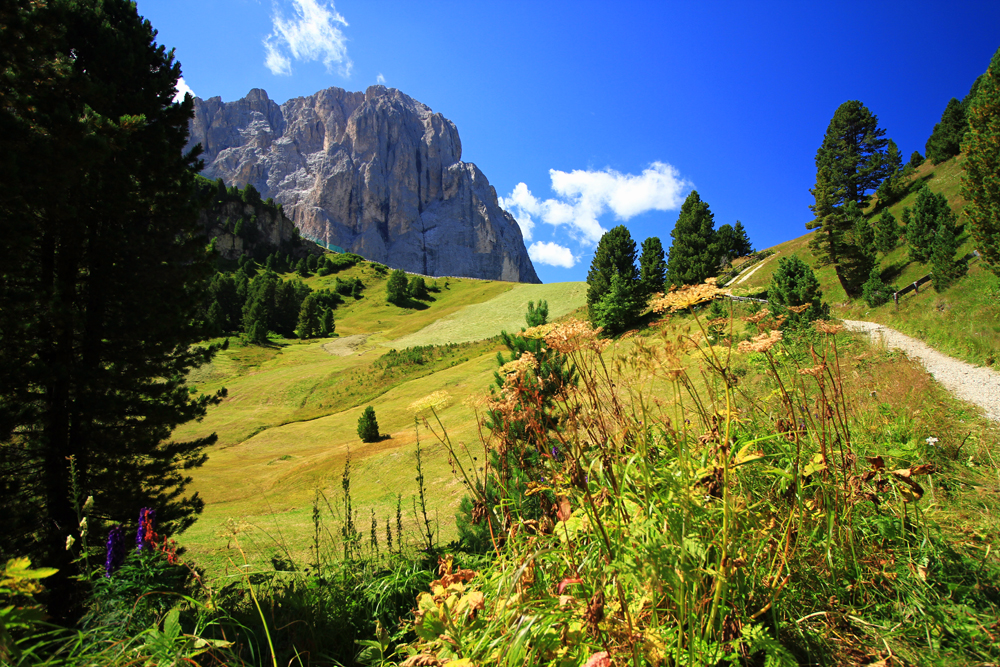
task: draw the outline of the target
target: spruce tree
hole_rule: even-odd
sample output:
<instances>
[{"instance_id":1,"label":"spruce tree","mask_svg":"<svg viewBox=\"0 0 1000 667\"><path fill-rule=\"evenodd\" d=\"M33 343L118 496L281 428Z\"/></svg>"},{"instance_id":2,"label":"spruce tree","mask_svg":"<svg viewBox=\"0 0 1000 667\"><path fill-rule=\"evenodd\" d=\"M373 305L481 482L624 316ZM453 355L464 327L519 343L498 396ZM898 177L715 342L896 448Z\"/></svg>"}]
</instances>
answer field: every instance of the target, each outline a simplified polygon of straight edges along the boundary
<instances>
[{"instance_id":1,"label":"spruce tree","mask_svg":"<svg viewBox=\"0 0 1000 667\"><path fill-rule=\"evenodd\" d=\"M875 225L875 243L876 249L884 254L888 254L897 247L900 234L900 228L895 218L887 207L877 219Z\"/></svg>"},{"instance_id":2,"label":"spruce tree","mask_svg":"<svg viewBox=\"0 0 1000 667\"><path fill-rule=\"evenodd\" d=\"M666 267L665 254L660 239L656 237L649 237L642 243L639 261L640 271L640 287L639 291L642 297L648 299L651 295L663 291L666 275Z\"/></svg>"},{"instance_id":3,"label":"spruce tree","mask_svg":"<svg viewBox=\"0 0 1000 667\"><path fill-rule=\"evenodd\" d=\"M967 201L963 213L969 224L969 229L985 262L995 274L1000 275L1000 49L993 56L987 72L977 81L975 94L970 102L967 116L969 127L962 150L966 153L965 172L962 178L962 195Z\"/></svg>"},{"instance_id":4,"label":"spruce tree","mask_svg":"<svg viewBox=\"0 0 1000 667\"><path fill-rule=\"evenodd\" d=\"M599 241L587 278L587 304L593 318L592 308L610 289L612 276L617 273L634 292L638 287L639 274L635 265L636 257L636 246L627 228L620 224L604 234Z\"/></svg>"},{"instance_id":5,"label":"spruce tree","mask_svg":"<svg viewBox=\"0 0 1000 667\"><path fill-rule=\"evenodd\" d=\"M916 168L923 164L925 158L918 151L914 151L911 155L909 161L909 166L915 169Z\"/></svg>"},{"instance_id":6,"label":"spruce tree","mask_svg":"<svg viewBox=\"0 0 1000 667\"><path fill-rule=\"evenodd\" d=\"M955 256L959 246L958 236L955 227L955 216L950 211L940 218L938 228L934 238L931 252L932 278L934 289L938 292L944 291L966 272L966 263L956 261Z\"/></svg>"},{"instance_id":7,"label":"spruce tree","mask_svg":"<svg viewBox=\"0 0 1000 667\"><path fill-rule=\"evenodd\" d=\"M415 276L409 280L408 293L412 298L420 300L426 300L429 296L424 278L420 276Z\"/></svg>"},{"instance_id":8,"label":"spruce tree","mask_svg":"<svg viewBox=\"0 0 1000 667\"><path fill-rule=\"evenodd\" d=\"M737 220L733 229L734 233L734 243L731 249L734 253L736 257L743 257L751 254L754 252L752 243L741 221Z\"/></svg>"},{"instance_id":9,"label":"spruce tree","mask_svg":"<svg viewBox=\"0 0 1000 667\"><path fill-rule=\"evenodd\" d=\"M320 335L323 337L331 337L335 332L335 321L332 307L324 310L320 320Z\"/></svg>"},{"instance_id":10,"label":"spruce tree","mask_svg":"<svg viewBox=\"0 0 1000 667\"><path fill-rule=\"evenodd\" d=\"M24 555L59 571L47 580L51 615L66 617L73 603L73 582L82 565L66 547L66 537L77 524L68 457L73 457L76 487L95 497L95 511L89 516L91 535L102 534L108 524L133 520L140 507L156 507L159 532L170 535L190 525L204 505L201 497L187 492L190 471L205 462L204 448L215 441L214 435L192 440L170 437L179 425L204 415L207 407L221 398L190 393L186 372L210 360L215 349L197 345L205 334L200 313L213 268L198 221L197 152L184 153L194 101L172 102L181 68L169 52L155 43L155 30L140 18L133 2L106 0L99 2L4 3L0 23L0 174L5 190L0 202L0 385L0 560Z\"/></svg>"},{"instance_id":11,"label":"spruce tree","mask_svg":"<svg viewBox=\"0 0 1000 667\"><path fill-rule=\"evenodd\" d=\"M885 168L886 174L884 179L876 190L879 207L886 207L896 202L906 194L907 179L903 167L901 155L897 146L894 141L889 139L885 155Z\"/></svg>"},{"instance_id":12,"label":"spruce tree","mask_svg":"<svg viewBox=\"0 0 1000 667\"><path fill-rule=\"evenodd\" d=\"M673 240L668 256L666 283L678 286L701 283L718 272L718 252L714 228L714 217L709 208L708 204L701 199L697 191L693 190L686 198L671 234Z\"/></svg>"}]
</instances>

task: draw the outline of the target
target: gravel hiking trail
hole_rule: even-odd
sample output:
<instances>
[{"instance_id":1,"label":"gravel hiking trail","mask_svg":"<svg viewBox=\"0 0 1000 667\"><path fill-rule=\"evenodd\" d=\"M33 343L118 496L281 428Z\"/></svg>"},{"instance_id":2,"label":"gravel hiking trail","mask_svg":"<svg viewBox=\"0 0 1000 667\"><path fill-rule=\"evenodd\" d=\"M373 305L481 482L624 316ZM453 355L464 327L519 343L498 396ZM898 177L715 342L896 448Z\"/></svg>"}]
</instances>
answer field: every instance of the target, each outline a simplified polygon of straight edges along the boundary
<instances>
[{"instance_id":1,"label":"gravel hiking trail","mask_svg":"<svg viewBox=\"0 0 1000 667\"><path fill-rule=\"evenodd\" d=\"M888 347L900 349L913 358L917 359L933 377L956 396L982 408L989 419L1000 422L1000 373L985 367L978 367L963 361L955 359L935 350L924 343L890 328L871 322L842 320L849 330L866 332L875 340L882 339Z\"/></svg>"}]
</instances>

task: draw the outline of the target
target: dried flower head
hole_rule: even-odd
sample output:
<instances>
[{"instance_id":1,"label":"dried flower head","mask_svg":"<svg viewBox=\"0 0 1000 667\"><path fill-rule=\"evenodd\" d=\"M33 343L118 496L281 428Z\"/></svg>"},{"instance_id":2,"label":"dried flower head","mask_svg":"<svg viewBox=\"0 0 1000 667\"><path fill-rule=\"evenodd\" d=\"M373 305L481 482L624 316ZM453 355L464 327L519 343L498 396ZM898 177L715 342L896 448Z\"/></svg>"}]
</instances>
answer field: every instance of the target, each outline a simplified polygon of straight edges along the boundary
<instances>
[{"instance_id":1,"label":"dried flower head","mask_svg":"<svg viewBox=\"0 0 1000 667\"><path fill-rule=\"evenodd\" d=\"M787 306L789 311L796 314L800 314L804 312L810 308L812 304L804 304L797 306Z\"/></svg>"},{"instance_id":2,"label":"dried flower head","mask_svg":"<svg viewBox=\"0 0 1000 667\"><path fill-rule=\"evenodd\" d=\"M743 321L756 324L763 320L766 317L770 315L770 311L766 308L753 315L745 317L742 317Z\"/></svg>"},{"instance_id":3,"label":"dried flower head","mask_svg":"<svg viewBox=\"0 0 1000 667\"><path fill-rule=\"evenodd\" d=\"M601 354L611 341L597 339L602 328L595 329L587 322L573 318L560 323L545 336L546 345L558 352L566 354L584 349L589 349Z\"/></svg>"},{"instance_id":4,"label":"dried flower head","mask_svg":"<svg viewBox=\"0 0 1000 667\"><path fill-rule=\"evenodd\" d=\"M751 352L765 352L769 350L782 339L782 332L779 330L771 330L770 332L761 334L748 341L741 341L738 347L738 351L742 353Z\"/></svg>"},{"instance_id":5,"label":"dried flower head","mask_svg":"<svg viewBox=\"0 0 1000 667\"><path fill-rule=\"evenodd\" d=\"M839 333L844 329L843 325L838 325L828 321L820 320L816 320L814 325L818 332L834 335Z\"/></svg>"},{"instance_id":6,"label":"dried flower head","mask_svg":"<svg viewBox=\"0 0 1000 667\"><path fill-rule=\"evenodd\" d=\"M721 327L727 325L730 321L728 317L718 317L720 318L709 319L707 323L710 327Z\"/></svg>"},{"instance_id":7,"label":"dried flower head","mask_svg":"<svg viewBox=\"0 0 1000 667\"><path fill-rule=\"evenodd\" d=\"M729 294L726 290L716 287L716 278L709 278L705 283L697 285L687 285L672 290L662 297L653 299L650 304L654 312L661 313L668 309L673 312L689 308L698 304L708 302L719 296Z\"/></svg>"},{"instance_id":8,"label":"dried flower head","mask_svg":"<svg viewBox=\"0 0 1000 667\"><path fill-rule=\"evenodd\" d=\"M526 351L519 358L509 362L500 367L499 372L501 375L521 377L528 371L533 371L538 365L538 361L534 354Z\"/></svg>"},{"instance_id":9,"label":"dried flower head","mask_svg":"<svg viewBox=\"0 0 1000 667\"><path fill-rule=\"evenodd\" d=\"M554 329L558 327L558 323L546 323L548 324L539 325L522 331L519 335L524 338L531 339L543 339Z\"/></svg>"},{"instance_id":10,"label":"dried flower head","mask_svg":"<svg viewBox=\"0 0 1000 667\"><path fill-rule=\"evenodd\" d=\"M825 364L821 364L814 367L801 369L797 372L802 375L809 375L817 378L822 377L824 373L826 368Z\"/></svg>"}]
</instances>

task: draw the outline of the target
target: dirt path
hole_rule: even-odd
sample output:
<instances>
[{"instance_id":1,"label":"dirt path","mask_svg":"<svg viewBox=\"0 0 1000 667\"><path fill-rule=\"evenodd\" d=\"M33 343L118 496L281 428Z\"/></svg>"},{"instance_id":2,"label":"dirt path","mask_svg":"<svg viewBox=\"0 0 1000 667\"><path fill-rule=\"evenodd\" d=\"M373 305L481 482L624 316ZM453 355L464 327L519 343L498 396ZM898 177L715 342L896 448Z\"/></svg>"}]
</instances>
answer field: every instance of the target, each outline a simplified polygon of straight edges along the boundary
<instances>
[{"instance_id":1,"label":"dirt path","mask_svg":"<svg viewBox=\"0 0 1000 667\"><path fill-rule=\"evenodd\" d=\"M988 418L994 421L1000 421L1000 373L985 367L978 367L950 357L935 350L924 343L890 328L872 322L843 320L848 329L868 332L874 341L881 337L888 347L900 349L921 362L929 373L946 388L960 398L981 407Z\"/></svg>"},{"instance_id":2,"label":"dirt path","mask_svg":"<svg viewBox=\"0 0 1000 667\"><path fill-rule=\"evenodd\" d=\"M774 253L776 254L766 258L747 271L742 272L735 277L723 286L734 286L742 283L752 276L755 272L770 260L774 256L779 253Z\"/></svg>"}]
</instances>

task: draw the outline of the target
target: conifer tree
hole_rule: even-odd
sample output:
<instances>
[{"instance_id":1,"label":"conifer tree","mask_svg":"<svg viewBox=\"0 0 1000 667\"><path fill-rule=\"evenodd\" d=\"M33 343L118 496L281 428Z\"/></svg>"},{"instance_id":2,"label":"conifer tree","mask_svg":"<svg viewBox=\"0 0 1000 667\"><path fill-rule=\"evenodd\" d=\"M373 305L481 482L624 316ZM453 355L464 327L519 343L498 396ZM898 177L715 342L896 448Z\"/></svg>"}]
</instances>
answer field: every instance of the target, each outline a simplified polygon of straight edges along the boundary
<instances>
[{"instance_id":1,"label":"conifer tree","mask_svg":"<svg viewBox=\"0 0 1000 667\"><path fill-rule=\"evenodd\" d=\"M612 277L610 288L592 308L591 318L595 327L602 327L605 334L616 335L630 329L638 318L645 303L635 292L634 286L629 284L620 274L616 273Z\"/></svg>"},{"instance_id":2,"label":"conifer tree","mask_svg":"<svg viewBox=\"0 0 1000 667\"><path fill-rule=\"evenodd\" d=\"M944 291L966 272L966 263L956 261L955 256L960 244L955 227L955 216L949 211L940 218L931 251L932 279L934 289L938 292Z\"/></svg>"},{"instance_id":3,"label":"conifer tree","mask_svg":"<svg viewBox=\"0 0 1000 667\"><path fill-rule=\"evenodd\" d=\"M364 287L363 283L359 278L355 278L351 292L351 296L355 299L359 299L362 298L362 291ZM424 293L426 297L426 287Z\"/></svg>"},{"instance_id":4,"label":"conifer tree","mask_svg":"<svg viewBox=\"0 0 1000 667\"><path fill-rule=\"evenodd\" d=\"M875 224L875 243L876 249L884 254L887 254L896 248L898 244L900 233L899 226L895 218L887 207L882 212Z\"/></svg>"},{"instance_id":5,"label":"conifer tree","mask_svg":"<svg viewBox=\"0 0 1000 667\"><path fill-rule=\"evenodd\" d=\"M79 521L74 509L68 457L73 457L77 487L96 498L90 534L102 533L107 523L133 520L139 507L156 507L161 533L170 534L192 524L204 501L186 491L190 470L204 462L203 449L216 438L170 439L177 426L205 414L206 407L221 398L189 393L187 371L210 360L215 349L196 344L206 335L200 314L213 268L197 218L197 152L184 153L194 101L172 103L181 69L171 53L155 44L155 30L138 16L134 3L108 0L101 2L5 2L0 23L0 174L5 190L0 202L0 394L0 562L22 555L59 570L45 584L51 591L49 612L58 618L71 612L73 577L82 565L66 547L66 536Z\"/></svg>"},{"instance_id":6,"label":"conifer tree","mask_svg":"<svg viewBox=\"0 0 1000 667\"><path fill-rule=\"evenodd\" d=\"M828 317L829 308L822 300L822 291L813 270L804 262L795 255L780 258L777 269L773 275L768 290L768 301L770 310L775 316L784 315L788 318L786 324L795 326L815 320ZM789 312L788 307L798 307L805 305L810 306L801 313Z\"/></svg>"},{"instance_id":7,"label":"conifer tree","mask_svg":"<svg viewBox=\"0 0 1000 667\"><path fill-rule=\"evenodd\" d=\"M324 310L320 320L320 335L323 337L331 337L335 332L335 321L332 307Z\"/></svg>"},{"instance_id":8,"label":"conifer tree","mask_svg":"<svg viewBox=\"0 0 1000 667\"><path fill-rule=\"evenodd\" d=\"M734 243L731 249L735 254L735 257L743 257L751 254L754 252L752 243L741 221L737 220L733 229L734 233Z\"/></svg>"},{"instance_id":9,"label":"conifer tree","mask_svg":"<svg viewBox=\"0 0 1000 667\"><path fill-rule=\"evenodd\" d=\"M635 265L636 257L636 246L627 228L620 224L604 234L599 241L588 275L587 303L593 319L592 308L610 289L612 276L617 273L622 276L623 284L627 285L633 290L637 289L639 274Z\"/></svg>"},{"instance_id":10,"label":"conifer tree","mask_svg":"<svg viewBox=\"0 0 1000 667\"><path fill-rule=\"evenodd\" d=\"M666 266L665 254L660 239L656 237L649 237L642 243L639 261L640 269L640 295L647 300L651 295L663 291L666 275Z\"/></svg>"},{"instance_id":11,"label":"conifer tree","mask_svg":"<svg viewBox=\"0 0 1000 667\"><path fill-rule=\"evenodd\" d=\"M933 243L940 223L944 218L951 215L950 208L945 197L939 193L933 193L925 184L918 193L917 199L913 209L904 209L903 215L906 238L910 248L910 260L925 263L930 260Z\"/></svg>"},{"instance_id":12,"label":"conifer tree","mask_svg":"<svg viewBox=\"0 0 1000 667\"><path fill-rule=\"evenodd\" d=\"M666 282L677 286L700 283L717 273L719 256L714 227L714 217L709 208L708 204L701 199L697 191L693 190L686 198L671 234L673 241L668 254L667 273Z\"/></svg>"},{"instance_id":13,"label":"conifer tree","mask_svg":"<svg viewBox=\"0 0 1000 667\"><path fill-rule=\"evenodd\" d=\"M408 286L406 275L402 270L396 269L390 275L386 285L386 296L387 302L401 306L406 303Z\"/></svg>"},{"instance_id":14,"label":"conifer tree","mask_svg":"<svg viewBox=\"0 0 1000 667\"><path fill-rule=\"evenodd\" d=\"M296 334L301 339L306 339L314 337L321 330L320 321L320 315L317 298L314 294L309 294L303 301L300 308L296 328Z\"/></svg>"},{"instance_id":15,"label":"conifer tree","mask_svg":"<svg viewBox=\"0 0 1000 667\"><path fill-rule=\"evenodd\" d=\"M916 168L920 166L924 161L924 156L918 151L914 151L911 155L908 163L910 167Z\"/></svg>"},{"instance_id":16,"label":"conifer tree","mask_svg":"<svg viewBox=\"0 0 1000 667\"><path fill-rule=\"evenodd\" d=\"M906 178L903 167L901 155L897 146L891 138L887 143L887 147L885 155L885 177L876 190L879 207L886 207L899 200L906 192Z\"/></svg>"},{"instance_id":17,"label":"conifer tree","mask_svg":"<svg viewBox=\"0 0 1000 667\"><path fill-rule=\"evenodd\" d=\"M962 147L966 155L965 172L962 178L962 195L968 202L964 209L964 215L970 226L970 231L985 262L995 274L1000 275L1000 49L994 55L987 71L973 87L977 91L970 102L967 116L969 129Z\"/></svg>"},{"instance_id":18,"label":"conifer tree","mask_svg":"<svg viewBox=\"0 0 1000 667\"><path fill-rule=\"evenodd\" d=\"M540 300L536 308L534 301L529 301L525 319L529 328L543 325L547 323L548 309L548 305L546 300Z\"/></svg>"},{"instance_id":19,"label":"conifer tree","mask_svg":"<svg viewBox=\"0 0 1000 667\"><path fill-rule=\"evenodd\" d=\"M952 98L948 103L939 123L935 124L933 131L926 143L925 150L927 157L936 165L959 154L961 150L961 143L968 128L964 106L956 98Z\"/></svg>"},{"instance_id":20,"label":"conifer tree","mask_svg":"<svg viewBox=\"0 0 1000 667\"><path fill-rule=\"evenodd\" d=\"M369 404L365 409L359 419L357 429L358 436L364 442L368 443L377 442L380 438L379 427L374 409Z\"/></svg>"}]
</instances>

